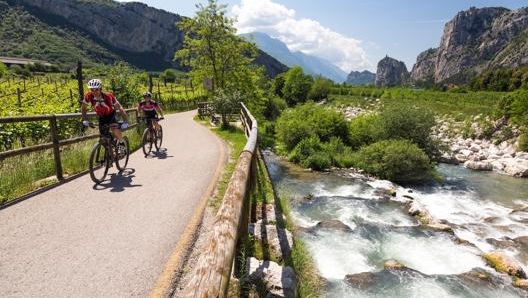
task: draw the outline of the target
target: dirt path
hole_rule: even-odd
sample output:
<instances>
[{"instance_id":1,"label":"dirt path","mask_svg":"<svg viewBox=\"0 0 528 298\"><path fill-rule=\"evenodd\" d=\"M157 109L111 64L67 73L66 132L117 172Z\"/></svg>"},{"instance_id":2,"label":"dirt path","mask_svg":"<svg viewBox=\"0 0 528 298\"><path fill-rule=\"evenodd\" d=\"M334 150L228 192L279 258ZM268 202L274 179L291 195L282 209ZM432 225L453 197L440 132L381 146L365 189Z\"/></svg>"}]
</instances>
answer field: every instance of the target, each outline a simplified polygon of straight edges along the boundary
<instances>
[{"instance_id":1,"label":"dirt path","mask_svg":"<svg viewBox=\"0 0 528 298\"><path fill-rule=\"evenodd\" d=\"M181 255L184 243L193 227L188 226L196 223L226 158L224 145L214 134L192 120L197 111L168 115L162 123L164 130L164 151L153 157L145 158L140 150L131 155L127 170L119 175L114 167L110 171L110 179L95 187L88 174L0 211L0 297L10 298L15 297L147 297L167 285L170 273Z\"/></svg>"}]
</instances>

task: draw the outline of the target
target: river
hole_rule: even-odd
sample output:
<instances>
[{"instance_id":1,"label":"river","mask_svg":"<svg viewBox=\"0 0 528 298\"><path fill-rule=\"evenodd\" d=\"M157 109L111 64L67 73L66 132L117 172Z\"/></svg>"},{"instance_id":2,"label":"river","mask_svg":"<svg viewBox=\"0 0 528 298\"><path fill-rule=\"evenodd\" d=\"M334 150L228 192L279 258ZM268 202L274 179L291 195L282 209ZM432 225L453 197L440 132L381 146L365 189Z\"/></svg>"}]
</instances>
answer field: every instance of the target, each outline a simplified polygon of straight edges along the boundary
<instances>
[{"instance_id":1,"label":"river","mask_svg":"<svg viewBox=\"0 0 528 298\"><path fill-rule=\"evenodd\" d=\"M296 236L302 238L314 259L320 274L327 282L325 297L334 298L354 297L415 298L429 297L486 298L528 297L528 292L513 286L510 276L499 273L486 264L481 254L499 250L521 264L523 270L527 273L528 255L527 248L516 240L528 235L528 184L525 179L515 178L491 172L479 172L468 170L460 166L440 164L437 169L444 177L442 182L418 188L403 187L384 181L369 179L359 175L340 175L302 170L269 154L265 154L270 174L280 197L288 200L292 218L300 231ZM436 219L452 228L454 233L425 228L405 210L405 204L410 198L419 203ZM395 260L405 266L408 270L388 270L383 268L386 260ZM316 228L316 223L338 221L346 226L339 228ZM385 194L388 189L396 190L395 196Z\"/></svg>"}]
</instances>

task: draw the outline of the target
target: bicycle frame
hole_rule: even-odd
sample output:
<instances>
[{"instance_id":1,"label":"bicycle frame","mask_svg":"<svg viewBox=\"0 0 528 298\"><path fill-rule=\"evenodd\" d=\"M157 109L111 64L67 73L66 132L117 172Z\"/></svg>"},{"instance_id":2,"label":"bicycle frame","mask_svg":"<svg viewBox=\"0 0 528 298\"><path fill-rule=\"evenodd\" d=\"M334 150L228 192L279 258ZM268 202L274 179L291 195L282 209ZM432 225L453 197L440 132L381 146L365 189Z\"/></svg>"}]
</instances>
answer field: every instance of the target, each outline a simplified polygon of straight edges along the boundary
<instances>
[{"instance_id":1,"label":"bicycle frame","mask_svg":"<svg viewBox=\"0 0 528 298\"><path fill-rule=\"evenodd\" d=\"M93 181L98 184L102 182L106 176L110 167L115 163L118 170L123 171L128 163L129 155L129 146L127 137L123 137L124 145L126 147L123 156L123 152L118 151L118 147L115 144L117 140L110 131L111 126L120 128L120 124L104 124L100 126L100 137L98 141L94 146L90 155L89 164L90 176ZM95 126L89 125L95 128Z\"/></svg>"}]
</instances>

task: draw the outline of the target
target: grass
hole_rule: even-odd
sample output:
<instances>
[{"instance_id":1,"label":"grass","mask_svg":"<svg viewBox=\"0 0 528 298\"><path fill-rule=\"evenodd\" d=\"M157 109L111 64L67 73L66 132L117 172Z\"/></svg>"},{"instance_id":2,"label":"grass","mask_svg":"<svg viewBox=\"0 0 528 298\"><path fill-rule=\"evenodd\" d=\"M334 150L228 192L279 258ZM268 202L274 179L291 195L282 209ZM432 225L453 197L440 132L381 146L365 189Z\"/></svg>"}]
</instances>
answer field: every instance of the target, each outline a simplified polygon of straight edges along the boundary
<instances>
[{"instance_id":1,"label":"grass","mask_svg":"<svg viewBox=\"0 0 528 298\"><path fill-rule=\"evenodd\" d=\"M320 276L313 259L307 247L300 237L296 237L295 226L290 215L288 204L288 198L282 198L279 202L281 210L286 217L286 228L291 231L293 231L294 239L294 245L292 251L291 257L287 265L293 267L297 275L298 284L297 289L297 297L302 298L307 298L322 297L323 295L324 283Z\"/></svg>"},{"instance_id":2,"label":"grass","mask_svg":"<svg viewBox=\"0 0 528 298\"><path fill-rule=\"evenodd\" d=\"M204 125L210 129L228 144L229 158L227 163L224 168L224 170L216 186L216 191L214 196L209 205L214 208L215 214L219 209L224 195L241 153L247 141L242 128L232 127L225 129L214 127L206 120L202 120L196 115L193 120Z\"/></svg>"}]
</instances>

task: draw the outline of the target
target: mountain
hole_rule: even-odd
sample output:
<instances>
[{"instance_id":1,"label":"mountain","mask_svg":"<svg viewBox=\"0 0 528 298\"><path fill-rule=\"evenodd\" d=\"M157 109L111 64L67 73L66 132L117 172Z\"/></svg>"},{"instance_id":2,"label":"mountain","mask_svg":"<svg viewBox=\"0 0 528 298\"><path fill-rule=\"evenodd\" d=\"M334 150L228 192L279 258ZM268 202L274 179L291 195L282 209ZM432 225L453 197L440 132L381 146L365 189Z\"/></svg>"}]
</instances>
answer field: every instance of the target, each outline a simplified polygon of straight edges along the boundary
<instances>
[{"instance_id":1,"label":"mountain","mask_svg":"<svg viewBox=\"0 0 528 298\"><path fill-rule=\"evenodd\" d=\"M257 47L268 54L289 67L300 66L305 73L316 76L320 75L329 79L337 83L345 82L347 78L347 74L342 70L328 61L324 59L311 55L305 54L301 52L291 52L286 45L279 40L271 37L265 33L259 32L254 32L252 33L242 34L240 35L250 41L255 43Z\"/></svg>"},{"instance_id":2,"label":"mountain","mask_svg":"<svg viewBox=\"0 0 528 298\"><path fill-rule=\"evenodd\" d=\"M97 63L110 64L116 61L125 61L141 69L153 71L169 68L183 69L173 59L175 52L183 47L183 33L175 25L183 16L147 6L138 2L119 2L111 0L0 0L0 56L12 56L44 60L63 66L74 65L80 60L89 65ZM279 73L285 71L287 67L262 52L257 61L263 64L269 77L273 77Z\"/></svg>"},{"instance_id":3,"label":"mountain","mask_svg":"<svg viewBox=\"0 0 528 298\"><path fill-rule=\"evenodd\" d=\"M366 70L361 72L357 71L351 71L347 77L346 82L346 84L351 85L366 85L375 84L376 74Z\"/></svg>"},{"instance_id":4,"label":"mountain","mask_svg":"<svg viewBox=\"0 0 528 298\"><path fill-rule=\"evenodd\" d=\"M407 68L403 62L387 56L379 61L377 65L377 71L375 81L375 85L379 87L389 87L402 85L408 81L409 75Z\"/></svg>"},{"instance_id":5,"label":"mountain","mask_svg":"<svg viewBox=\"0 0 528 298\"><path fill-rule=\"evenodd\" d=\"M528 8L522 8L514 11L500 7L492 7L478 8L472 7L468 10L460 12L450 21L446 23L439 47L435 49L430 49L422 53L417 57L417 61L412 70L410 76L415 81L442 83L466 83L472 78L488 70L506 67L516 67L528 65Z\"/></svg>"}]
</instances>

